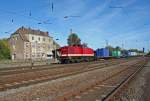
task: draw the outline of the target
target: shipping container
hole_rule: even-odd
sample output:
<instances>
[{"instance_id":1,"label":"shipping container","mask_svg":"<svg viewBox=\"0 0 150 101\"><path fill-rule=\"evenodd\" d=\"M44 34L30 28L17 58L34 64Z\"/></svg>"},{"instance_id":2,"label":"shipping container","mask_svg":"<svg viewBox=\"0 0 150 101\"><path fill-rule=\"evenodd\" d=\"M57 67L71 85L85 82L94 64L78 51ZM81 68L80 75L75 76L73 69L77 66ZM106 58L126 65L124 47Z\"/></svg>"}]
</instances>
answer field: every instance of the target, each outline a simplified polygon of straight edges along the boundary
<instances>
[{"instance_id":1,"label":"shipping container","mask_svg":"<svg viewBox=\"0 0 150 101\"><path fill-rule=\"evenodd\" d=\"M130 52L131 56L137 56L137 52Z\"/></svg>"},{"instance_id":2,"label":"shipping container","mask_svg":"<svg viewBox=\"0 0 150 101\"><path fill-rule=\"evenodd\" d=\"M117 50L113 51L112 52L112 56L117 58L121 57L121 51Z\"/></svg>"},{"instance_id":3,"label":"shipping container","mask_svg":"<svg viewBox=\"0 0 150 101\"><path fill-rule=\"evenodd\" d=\"M131 56L131 52L129 50L128 55L129 56Z\"/></svg>"},{"instance_id":4,"label":"shipping container","mask_svg":"<svg viewBox=\"0 0 150 101\"><path fill-rule=\"evenodd\" d=\"M109 49L105 48L100 48L102 49L97 49L95 52L95 56L98 58L102 58L109 57Z\"/></svg>"},{"instance_id":5,"label":"shipping container","mask_svg":"<svg viewBox=\"0 0 150 101\"><path fill-rule=\"evenodd\" d=\"M130 56L130 52L127 50L123 50L122 52L121 50L121 55L122 57L126 57Z\"/></svg>"}]
</instances>

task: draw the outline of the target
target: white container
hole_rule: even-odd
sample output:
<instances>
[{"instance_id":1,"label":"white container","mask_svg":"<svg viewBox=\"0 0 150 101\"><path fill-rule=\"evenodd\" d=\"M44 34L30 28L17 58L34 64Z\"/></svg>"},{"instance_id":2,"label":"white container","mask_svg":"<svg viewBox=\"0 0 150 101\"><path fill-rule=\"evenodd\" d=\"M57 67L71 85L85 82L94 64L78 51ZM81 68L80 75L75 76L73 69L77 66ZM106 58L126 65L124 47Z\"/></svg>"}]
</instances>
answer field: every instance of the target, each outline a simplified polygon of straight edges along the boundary
<instances>
[{"instance_id":1,"label":"white container","mask_svg":"<svg viewBox=\"0 0 150 101\"><path fill-rule=\"evenodd\" d=\"M130 52L131 56L137 56L137 52L131 52L131 54Z\"/></svg>"}]
</instances>

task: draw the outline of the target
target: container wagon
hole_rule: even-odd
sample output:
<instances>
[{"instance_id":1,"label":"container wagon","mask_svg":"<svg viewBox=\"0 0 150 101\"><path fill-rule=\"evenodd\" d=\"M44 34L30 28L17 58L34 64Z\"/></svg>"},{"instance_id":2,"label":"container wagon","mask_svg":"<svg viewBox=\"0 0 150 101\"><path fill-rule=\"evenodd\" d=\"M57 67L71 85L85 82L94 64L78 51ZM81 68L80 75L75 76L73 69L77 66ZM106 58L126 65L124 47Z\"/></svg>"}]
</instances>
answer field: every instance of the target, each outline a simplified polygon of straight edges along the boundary
<instances>
[{"instance_id":1,"label":"container wagon","mask_svg":"<svg viewBox=\"0 0 150 101\"><path fill-rule=\"evenodd\" d=\"M130 52L130 55L133 56L137 56L137 52Z\"/></svg>"},{"instance_id":2,"label":"container wagon","mask_svg":"<svg viewBox=\"0 0 150 101\"><path fill-rule=\"evenodd\" d=\"M109 51L109 49L105 48L100 48L102 49L98 49L95 51L95 55L96 59L101 59L101 58L105 59L110 58Z\"/></svg>"},{"instance_id":3,"label":"container wagon","mask_svg":"<svg viewBox=\"0 0 150 101\"><path fill-rule=\"evenodd\" d=\"M113 51L112 52L112 57L116 58L120 58L121 56L121 51L117 50Z\"/></svg>"},{"instance_id":4,"label":"container wagon","mask_svg":"<svg viewBox=\"0 0 150 101\"><path fill-rule=\"evenodd\" d=\"M125 58L131 56L130 55L130 52L128 50L124 50L122 51L121 52L121 57L124 57L122 58L126 57Z\"/></svg>"}]
</instances>

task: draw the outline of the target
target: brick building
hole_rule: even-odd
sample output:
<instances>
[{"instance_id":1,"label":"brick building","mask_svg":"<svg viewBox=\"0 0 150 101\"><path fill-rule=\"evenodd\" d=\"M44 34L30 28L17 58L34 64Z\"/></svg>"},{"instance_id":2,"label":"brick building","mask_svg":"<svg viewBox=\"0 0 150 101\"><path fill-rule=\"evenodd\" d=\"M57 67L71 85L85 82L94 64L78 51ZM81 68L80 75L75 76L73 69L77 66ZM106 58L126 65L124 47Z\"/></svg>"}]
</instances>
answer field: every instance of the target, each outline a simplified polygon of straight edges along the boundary
<instances>
[{"instance_id":1,"label":"brick building","mask_svg":"<svg viewBox=\"0 0 150 101\"><path fill-rule=\"evenodd\" d=\"M10 36L9 43L10 43L11 53L12 60L25 60L30 59L34 60L43 59L48 59L53 58L52 50L54 50L60 47L53 39L53 38L48 35L48 32L43 32L39 30L34 30L30 28L20 27L22 28L20 28Z\"/></svg>"}]
</instances>

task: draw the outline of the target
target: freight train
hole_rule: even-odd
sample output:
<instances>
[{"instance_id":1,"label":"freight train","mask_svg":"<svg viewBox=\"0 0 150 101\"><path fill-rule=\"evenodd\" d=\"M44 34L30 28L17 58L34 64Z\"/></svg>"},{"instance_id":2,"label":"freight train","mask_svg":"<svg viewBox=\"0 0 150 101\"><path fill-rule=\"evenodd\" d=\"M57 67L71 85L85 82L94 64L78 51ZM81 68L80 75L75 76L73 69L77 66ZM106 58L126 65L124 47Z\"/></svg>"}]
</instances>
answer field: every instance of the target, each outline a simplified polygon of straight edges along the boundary
<instances>
[{"instance_id":1,"label":"freight train","mask_svg":"<svg viewBox=\"0 0 150 101\"><path fill-rule=\"evenodd\" d=\"M104 59L117 58L123 58L127 57L132 56L131 52L127 51L122 51L122 52L118 50L115 50L111 52L108 50L110 49L104 48L94 50L91 48L80 46L64 46L57 50L57 59L62 63L74 63L81 62L86 61L84 62L92 61L100 59Z\"/></svg>"}]
</instances>

